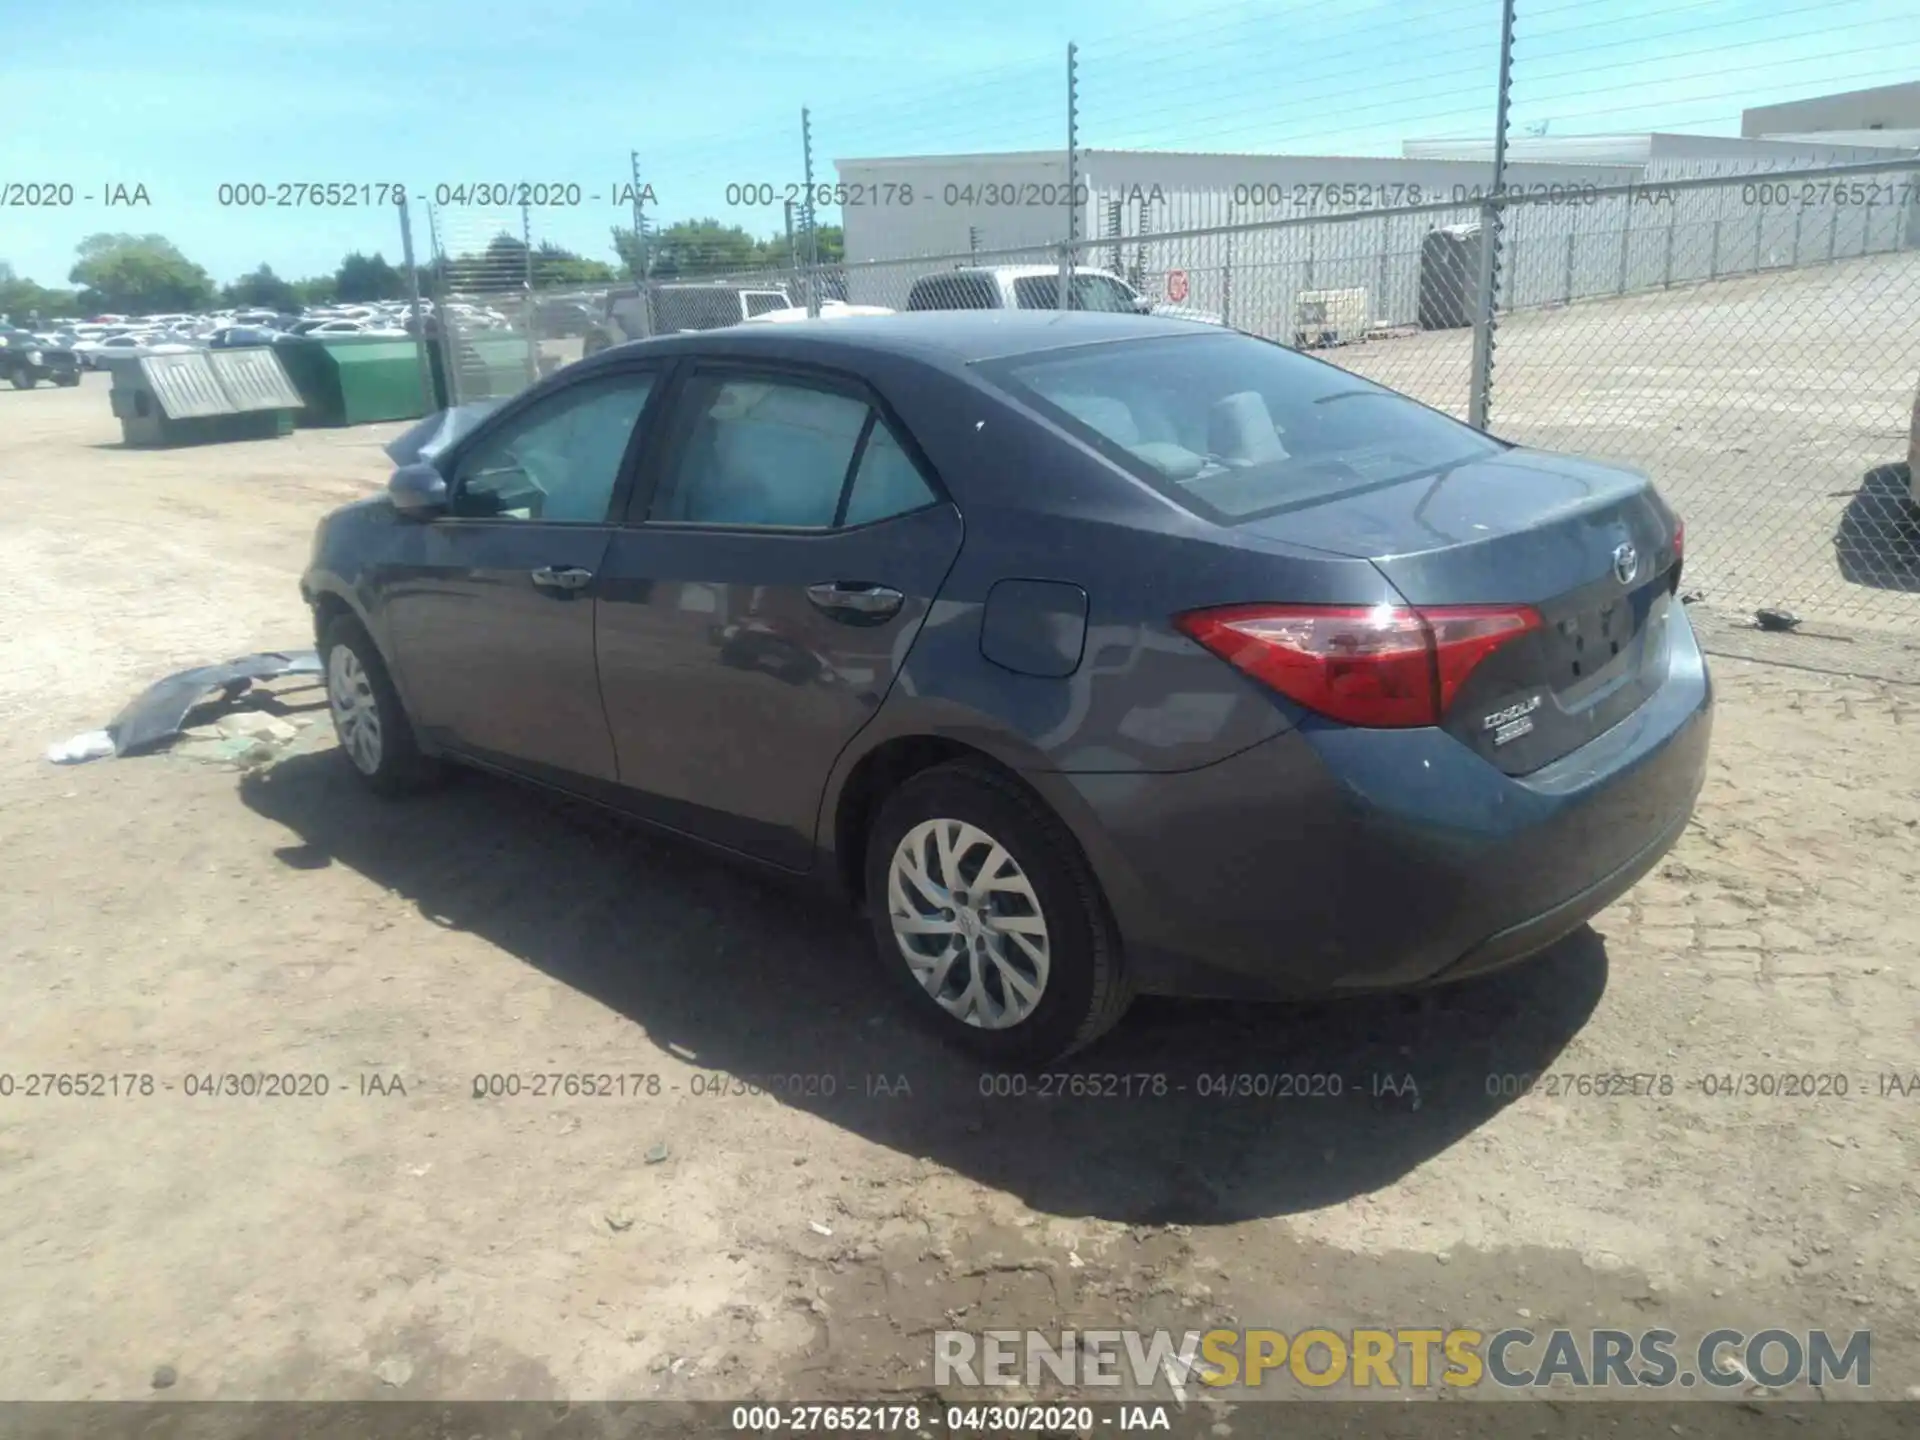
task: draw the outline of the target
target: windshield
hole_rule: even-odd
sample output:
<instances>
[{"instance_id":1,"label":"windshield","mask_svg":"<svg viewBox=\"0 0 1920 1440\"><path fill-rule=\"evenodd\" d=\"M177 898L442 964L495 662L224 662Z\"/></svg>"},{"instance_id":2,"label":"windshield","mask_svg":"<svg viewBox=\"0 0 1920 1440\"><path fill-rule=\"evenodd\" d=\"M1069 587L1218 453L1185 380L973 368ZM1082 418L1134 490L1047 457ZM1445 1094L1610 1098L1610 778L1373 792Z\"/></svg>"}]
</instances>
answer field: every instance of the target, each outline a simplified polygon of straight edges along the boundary
<instances>
[{"instance_id":1,"label":"windshield","mask_svg":"<svg viewBox=\"0 0 1920 1440\"><path fill-rule=\"evenodd\" d=\"M1274 344L1237 333L1107 344L1002 361L980 367L985 374L1195 512L1220 523L1236 523L1352 490L1411 479L1499 452L1504 445L1399 393Z\"/></svg>"}]
</instances>

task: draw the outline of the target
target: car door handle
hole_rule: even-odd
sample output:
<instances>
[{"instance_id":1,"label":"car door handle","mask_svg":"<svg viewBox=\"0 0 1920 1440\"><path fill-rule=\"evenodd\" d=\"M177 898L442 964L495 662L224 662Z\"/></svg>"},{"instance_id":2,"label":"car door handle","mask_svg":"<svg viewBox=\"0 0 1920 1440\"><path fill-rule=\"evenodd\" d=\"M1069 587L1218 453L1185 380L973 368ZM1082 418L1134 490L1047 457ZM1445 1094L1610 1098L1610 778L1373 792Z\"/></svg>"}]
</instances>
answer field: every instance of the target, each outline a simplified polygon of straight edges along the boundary
<instances>
[{"instance_id":1,"label":"car door handle","mask_svg":"<svg viewBox=\"0 0 1920 1440\"><path fill-rule=\"evenodd\" d=\"M905 598L901 591L875 584L851 582L825 582L808 586L807 595L813 604L831 617L850 623L872 623L892 617L901 609Z\"/></svg>"},{"instance_id":2,"label":"car door handle","mask_svg":"<svg viewBox=\"0 0 1920 1440\"><path fill-rule=\"evenodd\" d=\"M561 567L543 566L531 571L531 582L538 587L564 591L577 591L585 588L593 580L593 572L580 567L566 566Z\"/></svg>"}]
</instances>

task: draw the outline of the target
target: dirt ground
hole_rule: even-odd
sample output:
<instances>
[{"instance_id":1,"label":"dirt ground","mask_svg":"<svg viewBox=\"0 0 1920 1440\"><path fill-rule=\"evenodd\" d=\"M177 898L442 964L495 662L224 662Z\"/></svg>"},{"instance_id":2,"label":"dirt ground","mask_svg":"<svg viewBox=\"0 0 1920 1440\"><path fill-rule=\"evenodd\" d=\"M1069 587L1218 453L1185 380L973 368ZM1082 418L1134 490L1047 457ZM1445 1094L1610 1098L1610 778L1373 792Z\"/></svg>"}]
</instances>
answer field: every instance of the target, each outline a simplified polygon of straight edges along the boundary
<instances>
[{"instance_id":1,"label":"dirt ground","mask_svg":"<svg viewBox=\"0 0 1920 1440\"><path fill-rule=\"evenodd\" d=\"M0 762L0 1072L155 1076L152 1094L0 1098L0 1398L141 1398L168 1365L173 1398L869 1397L926 1392L935 1328L1405 1324L1873 1329L1876 1397L1920 1383L1920 1098L1881 1097L1878 1076L1919 1072L1920 689L1722 660L1713 771L1694 826L1666 865L1574 939L1527 967L1433 996L1295 1009L1144 1002L1078 1069L1168 1075L1164 1098L989 1098L977 1073L899 1019L851 922L569 806L480 777L398 806L364 796L317 722L278 764L248 773L169 756L53 767L42 748L105 720L148 680L183 665L309 640L295 582L317 514L380 483L387 426L158 454L121 451L100 376L75 391L0 392L0 717L10 738ZM1199 1099L1199 1075L1280 1070L1394 1077L1394 1092L1304 1102ZM474 1076L557 1072L645 1076L620 1097L472 1098ZM1501 1095L1501 1076L1599 1072L1672 1077L1670 1096ZM188 1095L189 1077L260 1073L327 1077L325 1097ZM1745 1073L1846 1075L1844 1099L1708 1094ZM310 720L318 693L287 690L281 708ZM811 1076L753 1094L735 1081Z\"/></svg>"}]
</instances>

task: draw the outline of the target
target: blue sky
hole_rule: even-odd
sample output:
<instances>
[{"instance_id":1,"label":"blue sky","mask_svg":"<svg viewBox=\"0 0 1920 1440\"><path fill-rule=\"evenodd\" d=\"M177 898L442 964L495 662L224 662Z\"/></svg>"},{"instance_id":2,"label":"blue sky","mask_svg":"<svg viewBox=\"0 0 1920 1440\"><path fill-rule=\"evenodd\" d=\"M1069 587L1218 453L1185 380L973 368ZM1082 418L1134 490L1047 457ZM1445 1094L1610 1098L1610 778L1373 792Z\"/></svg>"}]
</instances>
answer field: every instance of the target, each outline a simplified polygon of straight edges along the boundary
<instances>
[{"instance_id":1,"label":"blue sky","mask_svg":"<svg viewBox=\"0 0 1920 1440\"><path fill-rule=\"evenodd\" d=\"M761 0L666 6L646 0L542 0L487 6L438 0L0 0L0 70L12 122L0 137L0 183L58 181L97 197L108 185L145 186L147 208L0 209L0 259L42 284L64 284L77 241L96 230L160 231L223 282L265 261L290 278L331 271L350 249L399 256L398 223L386 209L237 210L217 203L222 183L399 182L421 196L440 183L542 181L579 185L581 205L537 212L534 235L610 260L609 228L629 214L609 201L636 149L665 220L712 214L768 235L781 228L781 208L727 208L727 184L801 178L800 107L811 107L818 179L832 181L834 157L1058 147L1065 137L1065 44L1080 44L1081 143L1095 147L1392 155L1403 138L1488 133L1497 56L1498 0L1200 0L852 1L804 6ZM1907 0L1520 0L1513 118L1516 130L1546 122L1551 134L1658 129L1736 133L1742 107L1920 77L1920 27ZM450 249L485 243L503 212L448 211Z\"/></svg>"}]
</instances>

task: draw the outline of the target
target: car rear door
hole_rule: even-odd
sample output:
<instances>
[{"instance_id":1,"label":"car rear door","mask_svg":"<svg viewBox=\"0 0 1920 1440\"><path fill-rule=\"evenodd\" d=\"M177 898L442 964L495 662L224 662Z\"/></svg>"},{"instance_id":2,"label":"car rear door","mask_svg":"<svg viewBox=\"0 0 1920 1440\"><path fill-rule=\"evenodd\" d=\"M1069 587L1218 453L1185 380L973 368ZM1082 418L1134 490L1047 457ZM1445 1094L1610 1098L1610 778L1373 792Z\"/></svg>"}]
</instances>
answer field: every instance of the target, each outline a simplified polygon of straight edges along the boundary
<instances>
[{"instance_id":1,"label":"car rear door","mask_svg":"<svg viewBox=\"0 0 1920 1440\"><path fill-rule=\"evenodd\" d=\"M629 524L615 533L601 567L596 628L600 683L623 786L637 809L660 823L792 869L810 864L820 797L835 760L885 699L961 545L961 520L910 439L877 398L850 377L700 361L679 384L660 464L634 491Z\"/></svg>"},{"instance_id":2,"label":"car rear door","mask_svg":"<svg viewBox=\"0 0 1920 1440\"><path fill-rule=\"evenodd\" d=\"M403 559L382 581L382 608L408 710L430 741L573 789L612 784L617 770L596 679L594 602L616 510L646 441L662 366L638 364L585 377L502 414L449 458L450 513L413 527L401 548Z\"/></svg>"}]
</instances>

